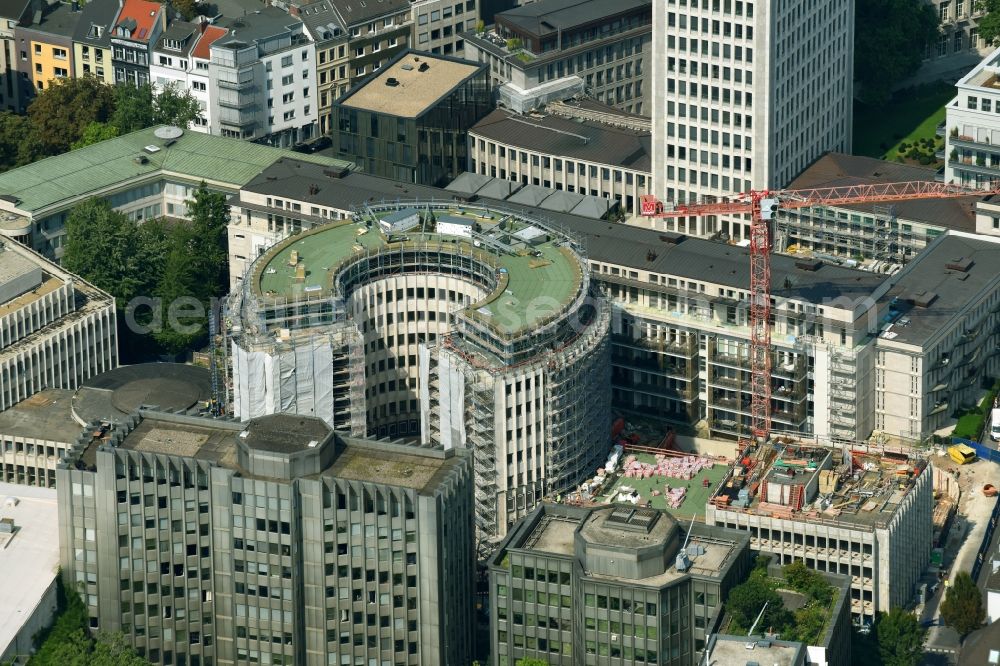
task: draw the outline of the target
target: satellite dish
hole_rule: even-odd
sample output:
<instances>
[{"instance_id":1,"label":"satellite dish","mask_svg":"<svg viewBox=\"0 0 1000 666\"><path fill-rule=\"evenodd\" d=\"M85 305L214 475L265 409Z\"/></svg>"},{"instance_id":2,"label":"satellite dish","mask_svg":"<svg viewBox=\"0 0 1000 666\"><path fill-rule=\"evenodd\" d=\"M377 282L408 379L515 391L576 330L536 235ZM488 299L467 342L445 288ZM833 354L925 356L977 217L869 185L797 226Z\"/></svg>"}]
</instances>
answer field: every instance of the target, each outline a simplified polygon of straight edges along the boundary
<instances>
[{"instance_id":1,"label":"satellite dish","mask_svg":"<svg viewBox=\"0 0 1000 666\"><path fill-rule=\"evenodd\" d=\"M181 128L174 126L166 126L155 129L154 134L158 139L168 140L175 140L181 137L184 133Z\"/></svg>"}]
</instances>

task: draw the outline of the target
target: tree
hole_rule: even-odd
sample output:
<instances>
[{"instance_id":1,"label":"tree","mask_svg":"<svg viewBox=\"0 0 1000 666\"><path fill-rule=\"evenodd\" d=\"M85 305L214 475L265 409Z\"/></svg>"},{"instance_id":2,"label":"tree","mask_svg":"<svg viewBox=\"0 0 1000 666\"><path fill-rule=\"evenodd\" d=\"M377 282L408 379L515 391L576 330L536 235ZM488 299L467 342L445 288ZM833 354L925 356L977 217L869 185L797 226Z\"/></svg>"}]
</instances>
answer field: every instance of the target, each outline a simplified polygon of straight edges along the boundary
<instances>
[{"instance_id":1,"label":"tree","mask_svg":"<svg viewBox=\"0 0 1000 666\"><path fill-rule=\"evenodd\" d=\"M187 211L195 232L195 237L192 258L197 264L197 272L204 288L196 295L206 301L212 297L225 295L228 284L228 226L230 219L229 208L224 194L208 190L203 181L187 204Z\"/></svg>"},{"instance_id":2,"label":"tree","mask_svg":"<svg viewBox=\"0 0 1000 666\"><path fill-rule=\"evenodd\" d=\"M969 573L961 572L956 575L952 585L948 587L945 598L940 607L940 614L946 625L953 627L962 637L979 628L986 619L986 612L983 604L981 592Z\"/></svg>"},{"instance_id":3,"label":"tree","mask_svg":"<svg viewBox=\"0 0 1000 666\"><path fill-rule=\"evenodd\" d=\"M986 13L977 20L979 35L989 45L996 46L1000 40L1000 0L977 0L974 7L978 11L983 11Z\"/></svg>"},{"instance_id":4,"label":"tree","mask_svg":"<svg viewBox=\"0 0 1000 666\"><path fill-rule=\"evenodd\" d=\"M936 43L938 36L938 18L933 6L923 0L858 0L855 19L855 53L864 55L855 57L855 77L861 84L863 99L879 107L889 100L892 85L917 71L928 47Z\"/></svg>"},{"instance_id":5,"label":"tree","mask_svg":"<svg viewBox=\"0 0 1000 666\"><path fill-rule=\"evenodd\" d=\"M725 607L737 627L744 631L749 630L766 603L767 607L758 625L758 629L765 630L769 628L780 633L792 622L792 616L785 607L780 596L769 583L765 569L756 568L747 580L730 591Z\"/></svg>"},{"instance_id":6,"label":"tree","mask_svg":"<svg viewBox=\"0 0 1000 666\"><path fill-rule=\"evenodd\" d=\"M173 0L172 4L174 9L181 13L185 21L190 21L198 16L198 7L195 0Z\"/></svg>"},{"instance_id":7,"label":"tree","mask_svg":"<svg viewBox=\"0 0 1000 666\"><path fill-rule=\"evenodd\" d=\"M154 337L164 350L171 354L178 354L191 348L207 334L207 312L204 306L197 308L198 303L203 303L198 297L205 288L197 260L197 236L192 223L178 221L171 229L168 240L169 248L156 289L155 295L160 301L162 326L154 332Z\"/></svg>"},{"instance_id":8,"label":"tree","mask_svg":"<svg viewBox=\"0 0 1000 666\"><path fill-rule=\"evenodd\" d=\"M876 622L875 627L879 648L879 653L885 666L918 666L922 660L923 652L923 645L926 635L926 629L921 627L915 615L895 606L887 613L881 613Z\"/></svg>"},{"instance_id":9,"label":"tree","mask_svg":"<svg viewBox=\"0 0 1000 666\"><path fill-rule=\"evenodd\" d=\"M67 151L83 134L86 128L93 122L105 122L110 116L114 108L114 94L110 86L93 77L59 79L38 94L28 108L28 116L43 155L53 155Z\"/></svg>"},{"instance_id":10,"label":"tree","mask_svg":"<svg viewBox=\"0 0 1000 666\"><path fill-rule=\"evenodd\" d=\"M117 137L119 134L117 127L111 124L99 122L96 121L89 124L84 130L80 138L71 145L72 149L78 149L96 143Z\"/></svg>"},{"instance_id":11,"label":"tree","mask_svg":"<svg viewBox=\"0 0 1000 666\"><path fill-rule=\"evenodd\" d=\"M121 213L113 210L107 200L94 198L86 201L71 210L66 222L66 243L63 258L63 266L116 297L116 306L122 310L137 296L150 294L157 275L149 269L159 261L152 253L158 249L143 241L147 235L140 232L139 225Z\"/></svg>"},{"instance_id":12,"label":"tree","mask_svg":"<svg viewBox=\"0 0 1000 666\"><path fill-rule=\"evenodd\" d=\"M154 101L154 124L174 125L185 129L201 114L200 103L194 98L189 90L182 89L177 86L170 85L165 87L156 97Z\"/></svg>"},{"instance_id":13,"label":"tree","mask_svg":"<svg viewBox=\"0 0 1000 666\"><path fill-rule=\"evenodd\" d=\"M120 134L126 134L149 127L155 124L156 120L153 90L150 84L145 84L140 86L126 85L115 86L115 104L114 111L111 117L111 124L115 126Z\"/></svg>"},{"instance_id":14,"label":"tree","mask_svg":"<svg viewBox=\"0 0 1000 666\"><path fill-rule=\"evenodd\" d=\"M0 169L6 170L20 165L21 148L25 138L32 131L28 117L8 112L0 112Z\"/></svg>"}]
</instances>

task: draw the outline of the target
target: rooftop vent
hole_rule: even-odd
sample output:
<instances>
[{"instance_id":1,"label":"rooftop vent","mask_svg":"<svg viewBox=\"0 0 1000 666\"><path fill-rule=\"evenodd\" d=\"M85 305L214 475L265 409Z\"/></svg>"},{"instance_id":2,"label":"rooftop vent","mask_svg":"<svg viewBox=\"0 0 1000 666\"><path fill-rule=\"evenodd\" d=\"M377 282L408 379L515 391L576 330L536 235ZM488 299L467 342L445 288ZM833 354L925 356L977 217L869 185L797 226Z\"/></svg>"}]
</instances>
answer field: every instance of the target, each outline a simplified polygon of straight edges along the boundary
<instances>
[{"instance_id":1,"label":"rooftop vent","mask_svg":"<svg viewBox=\"0 0 1000 666\"><path fill-rule=\"evenodd\" d=\"M396 78L392 77L390 77L386 79L385 85L390 87L394 87L399 86L399 82Z\"/></svg>"},{"instance_id":2,"label":"rooftop vent","mask_svg":"<svg viewBox=\"0 0 1000 666\"><path fill-rule=\"evenodd\" d=\"M675 236L677 235L672 236L670 235L662 234L658 237L662 242L670 244L676 244L680 241L680 236Z\"/></svg>"},{"instance_id":3,"label":"rooftop vent","mask_svg":"<svg viewBox=\"0 0 1000 666\"><path fill-rule=\"evenodd\" d=\"M144 155L138 155L133 160L136 164L143 165L147 164L149 162L148 158Z\"/></svg>"},{"instance_id":4,"label":"rooftop vent","mask_svg":"<svg viewBox=\"0 0 1000 666\"><path fill-rule=\"evenodd\" d=\"M5 534L13 534L15 531L15 525L13 519L9 518L2 518L0 521L0 533Z\"/></svg>"},{"instance_id":5,"label":"rooftop vent","mask_svg":"<svg viewBox=\"0 0 1000 666\"><path fill-rule=\"evenodd\" d=\"M954 270L962 272L968 272L972 265L972 260L964 257L959 257L961 258L953 259L945 264L945 268L949 270Z\"/></svg>"},{"instance_id":6,"label":"rooftop vent","mask_svg":"<svg viewBox=\"0 0 1000 666\"><path fill-rule=\"evenodd\" d=\"M929 307L937 298L937 294L929 291L914 294L911 299L914 305L918 307L925 308Z\"/></svg>"},{"instance_id":7,"label":"rooftop vent","mask_svg":"<svg viewBox=\"0 0 1000 666\"><path fill-rule=\"evenodd\" d=\"M333 169L325 169L322 174L330 178L337 179L343 178L348 174L348 169L344 168L339 170Z\"/></svg>"},{"instance_id":8,"label":"rooftop vent","mask_svg":"<svg viewBox=\"0 0 1000 666\"><path fill-rule=\"evenodd\" d=\"M821 264L820 260L808 259L800 259L795 262L795 267L802 270L815 272L820 268Z\"/></svg>"},{"instance_id":9,"label":"rooftop vent","mask_svg":"<svg viewBox=\"0 0 1000 666\"><path fill-rule=\"evenodd\" d=\"M150 154L153 154L158 152L161 150L158 146L150 144L144 147L144 151Z\"/></svg>"},{"instance_id":10,"label":"rooftop vent","mask_svg":"<svg viewBox=\"0 0 1000 666\"><path fill-rule=\"evenodd\" d=\"M319 193L320 189L318 185L314 183L309 185L308 191L310 195L314 196Z\"/></svg>"},{"instance_id":11,"label":"rooftop vent","mask_svg":"<svg viewBox=\"0 0 1000 666\"><path fill-rule=\"evenodd\" d=\"M430 67L430 65L426 62L422 62L418 67L418 72L423 72L427 71Z\"/></svg>"},{"instance_id":12,"label":"rooftop vent","mask_svg":"<svg viewBox=\"0 0 1000 666\"><path fill-rule=\"evenodd\" d=\"M401 65L401 69L405 71L411 71L414 69L413 65L407 63Z\"/></svg>"}]
</instances>

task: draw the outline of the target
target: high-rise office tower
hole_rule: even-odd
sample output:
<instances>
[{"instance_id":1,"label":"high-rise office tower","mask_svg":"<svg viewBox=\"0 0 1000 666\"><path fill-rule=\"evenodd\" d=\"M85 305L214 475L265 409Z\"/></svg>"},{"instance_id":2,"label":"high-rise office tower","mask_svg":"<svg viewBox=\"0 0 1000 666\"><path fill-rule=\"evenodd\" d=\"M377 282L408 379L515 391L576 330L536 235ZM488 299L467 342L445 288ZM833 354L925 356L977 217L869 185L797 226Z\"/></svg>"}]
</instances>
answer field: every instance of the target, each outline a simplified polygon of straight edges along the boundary
<instances>
[{"instance_id":1,"label":"high-rise office tower","mask_svg":"<svg viewBox=\"0 0 1000 666\"><path fill-rule=\"evenodd\" d=\"M652 116L653 120L653 191L665 201L679 202L738 193L754 188L780 188L826 151L850 152L852 127L853 29L854 0L767 0L760 2L740 0L653 0ZM747 237L749 220L702 218L656 221L665 228L697 235L711 235L722 230L738 241Z\"/></svg>"},{"instance_id":2,"label":"high-rise office tower","mask_svg":"<svg viewBox=\"0 0 1000 666\"><path fill-rule=\"evenodd\" d=\"M143 411L119 425L88 428L57 473L61 557L64 575L81 593L93 628L122 632L152 664L200 666L253 663L316 666L339 664L466 664L471 662L473 578L472 463L466 451L346 438L316 418L283 414L261 417L245 423Z\"/></svg>"}]
</instances>

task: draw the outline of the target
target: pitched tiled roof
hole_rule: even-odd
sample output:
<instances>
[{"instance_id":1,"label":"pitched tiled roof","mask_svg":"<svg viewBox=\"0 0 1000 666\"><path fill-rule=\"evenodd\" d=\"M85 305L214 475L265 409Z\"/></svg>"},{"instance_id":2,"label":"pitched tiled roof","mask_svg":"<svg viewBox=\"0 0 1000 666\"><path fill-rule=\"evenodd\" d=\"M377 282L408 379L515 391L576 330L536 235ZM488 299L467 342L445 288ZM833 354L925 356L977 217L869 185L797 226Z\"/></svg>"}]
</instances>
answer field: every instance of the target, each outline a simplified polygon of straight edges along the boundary
<instances>
[{"instance_id":1,"label":"pitched tiled roof","mask_svg":"<svg viewBox=\"0 0 1000 666\"><path fill-rule=\"evenodd\" d=\"M163 10L163 6L156 2L151 2L147 0L125 0L125 4L119 14L115 25L125 27L130 30L132 41L148 42L159 14Z\"/></svg>"},{"instance_id":2,"label":"pitched tiled roof","mask_svg":"<svg viewBox=\"0 0 1000 666\"><path fill-rule=\"evenodd\" d=\"M210 60L210 47L213 42L222 37L227 33L227 29L216 26L207 26L198 41L192 53L192 57L206 60Z\"/></svg>"}]
</instances>

